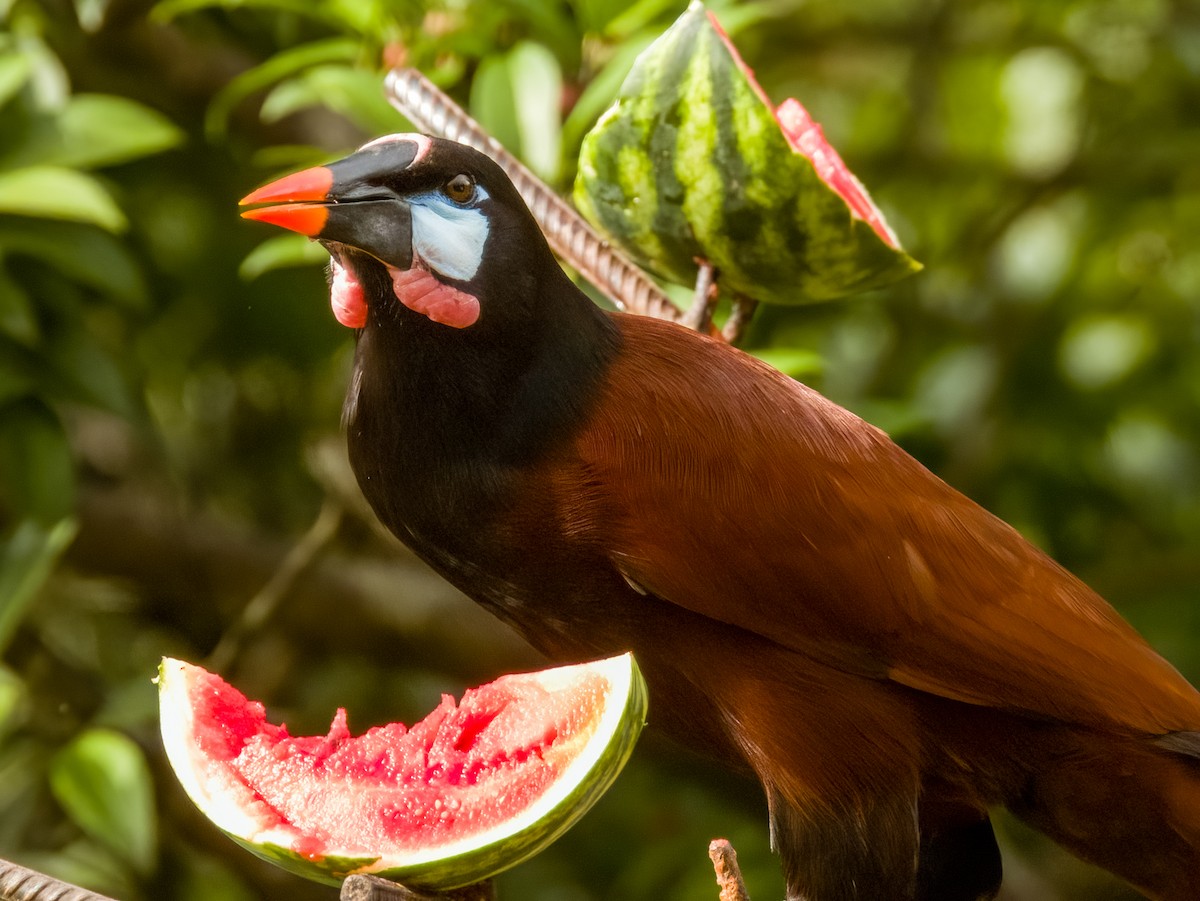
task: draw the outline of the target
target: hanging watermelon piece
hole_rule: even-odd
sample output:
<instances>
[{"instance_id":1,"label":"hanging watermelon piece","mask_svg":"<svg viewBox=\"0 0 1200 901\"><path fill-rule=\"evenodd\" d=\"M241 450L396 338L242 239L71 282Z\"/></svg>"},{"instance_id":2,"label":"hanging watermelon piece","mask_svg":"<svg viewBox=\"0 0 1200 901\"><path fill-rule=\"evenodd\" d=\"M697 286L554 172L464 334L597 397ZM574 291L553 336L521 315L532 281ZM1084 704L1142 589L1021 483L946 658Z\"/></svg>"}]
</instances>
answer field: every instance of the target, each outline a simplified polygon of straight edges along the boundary
<instances>
[{"instance_id":1,"label":"hanging watermelon piece","mask_svg":"<svg viewBox=\"0 0 1200 901\"><path fill-rule=\"evenodd\" d=\"M775 109L713 15L695 1L673 26L639 56L612 106L584 139L574 194L577 207L604 235L657 275L686 285L695 282L698 259L714 265L723 288L767 303L796 304L830 300L892 283L922 268L904 252L881 212L800 103L791 99Z\"/></svg>"}]
</instances>

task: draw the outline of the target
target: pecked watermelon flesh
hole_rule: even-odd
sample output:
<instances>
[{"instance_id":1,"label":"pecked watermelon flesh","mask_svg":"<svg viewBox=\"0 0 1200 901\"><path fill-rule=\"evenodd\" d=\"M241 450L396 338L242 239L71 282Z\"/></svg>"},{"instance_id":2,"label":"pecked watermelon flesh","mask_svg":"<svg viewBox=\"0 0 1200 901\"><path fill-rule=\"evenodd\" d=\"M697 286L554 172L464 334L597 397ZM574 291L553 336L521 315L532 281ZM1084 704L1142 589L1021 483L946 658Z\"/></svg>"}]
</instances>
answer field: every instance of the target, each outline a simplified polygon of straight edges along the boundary
<instances>
[{"instance_id":1,"label":"pecked watermelon flesh","mask_svg":"<svg viewBox=\"0 0 1200 901\"><path fill-rule=\"evenodd\" d=\"M690 285L696 280L698 259L712 264L724 289L767 303L800 304L831 300L890 284L919 270L922 266L905 252L869 195L798 100L774 107L714 15L694 1L675 23L637 58L614 103L583 140L574 192L576 207L603 235L662 278Z\"/></svg>"},{"instance_id":2,"label":"pecked watermelon flesh","mask_svg":"<svg viewBox=\"0 0 1200 901\"><path fill-rule=\"evenodd\" d=\"M457 704L449 695L426 718L410 727L394 722L354 737L340 708L325 736L292 736L285 725L270 724L263 707L205 669L166 657L159 672L161 731L168 758L187 794L214 824L254 853L306 877L335 884L351 873L372 873L412 886L447 889L477 882L533 856L567 830L609 787L629 757L646 717L646 688L631 654L596 662L508 676L466 692Z\"/></svg>"}]
</instances>

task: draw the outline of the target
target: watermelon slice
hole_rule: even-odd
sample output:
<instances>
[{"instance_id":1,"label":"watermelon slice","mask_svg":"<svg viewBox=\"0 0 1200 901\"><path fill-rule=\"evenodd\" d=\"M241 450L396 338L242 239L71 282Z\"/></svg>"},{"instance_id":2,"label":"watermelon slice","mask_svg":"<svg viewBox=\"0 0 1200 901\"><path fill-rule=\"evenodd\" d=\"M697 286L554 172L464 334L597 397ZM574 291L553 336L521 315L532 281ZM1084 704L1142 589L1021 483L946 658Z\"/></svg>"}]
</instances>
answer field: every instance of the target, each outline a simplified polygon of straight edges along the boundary
<instances>
[{"instance_id":1,"label":"watermelon slice","mask_svg":"<svg viewBox=\"0 0 1200 901\"><path fill-rule=\"evenodd\" d=\"M690 285L696 280L698 258L714 265L724 288L766 303L798 304L829 300L885 285L918 271L922 266L906 254L865 189L825 139L820 128L795 99L775 109L713 15L694 1L669 29L637 58L613 105L584 139L574 191L576 207L602 234L660 277Z\"/></svg>"},{"instance_id":2,"label":"watermelon slice","mask_svg":"<svg viewBox=\"0 0 1200 901\"><path fill-rule=\"evenodd\" d=\"M445 890L477 882L536 854L569 828L608 788L630 755L646 717L646 688L631 654L595 662L505 677L465 693L458 705L448 696L422 721L407 729L398 722L351 736L343 709L338 711L326 736L292 737L285 726L268 723L262 703L252 702L217 676L180 660L164 658L159 675L161 727L166 753L187 794L218 827L254 853L306 877L334 884L350 874L371 873L414 886Z\"/></svg>"}]
</instances>

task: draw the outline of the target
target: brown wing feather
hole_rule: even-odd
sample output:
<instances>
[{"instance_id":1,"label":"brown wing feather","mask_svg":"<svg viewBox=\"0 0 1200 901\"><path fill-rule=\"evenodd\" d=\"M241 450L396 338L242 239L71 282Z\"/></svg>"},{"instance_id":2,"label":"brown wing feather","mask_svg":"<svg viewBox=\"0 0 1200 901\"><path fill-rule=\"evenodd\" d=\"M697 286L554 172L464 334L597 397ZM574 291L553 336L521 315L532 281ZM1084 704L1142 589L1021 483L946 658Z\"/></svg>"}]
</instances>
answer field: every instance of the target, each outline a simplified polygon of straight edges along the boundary
<instances>
[{"instance_id":1,"label":"brown wing feather","mask_svg":"<svg viewBox=\"0 0 1200 901\"><path fill-rule=\"evenodd\" d=\"M889 680L948 698L1103 728L1151 734L1200 728L1200 695L1094 592L1020 537L1017 532L936 478L875 428L808 389L734 349L655 320L617 316L626 342L591 419L573 446L582 469L573 481L590 486L562 514L574 532L606 545L613 562L633 583L684 608L751 631L845 671Z\"/></svg>"}]
</instances>

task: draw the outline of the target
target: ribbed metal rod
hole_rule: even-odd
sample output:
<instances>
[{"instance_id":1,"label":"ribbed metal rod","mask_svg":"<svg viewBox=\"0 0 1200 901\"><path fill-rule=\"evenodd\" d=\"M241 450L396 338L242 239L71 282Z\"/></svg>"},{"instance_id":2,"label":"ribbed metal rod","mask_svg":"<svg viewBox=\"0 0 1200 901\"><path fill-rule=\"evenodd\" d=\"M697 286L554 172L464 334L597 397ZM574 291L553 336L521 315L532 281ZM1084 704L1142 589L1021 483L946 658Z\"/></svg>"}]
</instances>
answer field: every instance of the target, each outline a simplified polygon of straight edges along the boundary
<instances>
[{"instance_id":1,"label":"ribbed metal rod","mask_svg":"<svg viewBox=\"0 0 1200 901\"><path fill-rule=\"evenodd\" d=\"M475 122L471 117L418 71L411 68L395 68L387 74L384 91L390 103L422 130L465 144L490 156L505 170L538 222L555 252L610 298L620 309L678 322L681 313L653 280L626 256L598 235L578 213Z\"/></svg>"},{"instance_id":2,"label":"ribbed metal rod","mask_svg":"<svg viewBox=\"0 0 1200 901\"><path fill-rule=\"evenodd\" d=\"M115 901L110 898L70 884L0 858L0 901Z\"/></svg>"}]
</instances>

